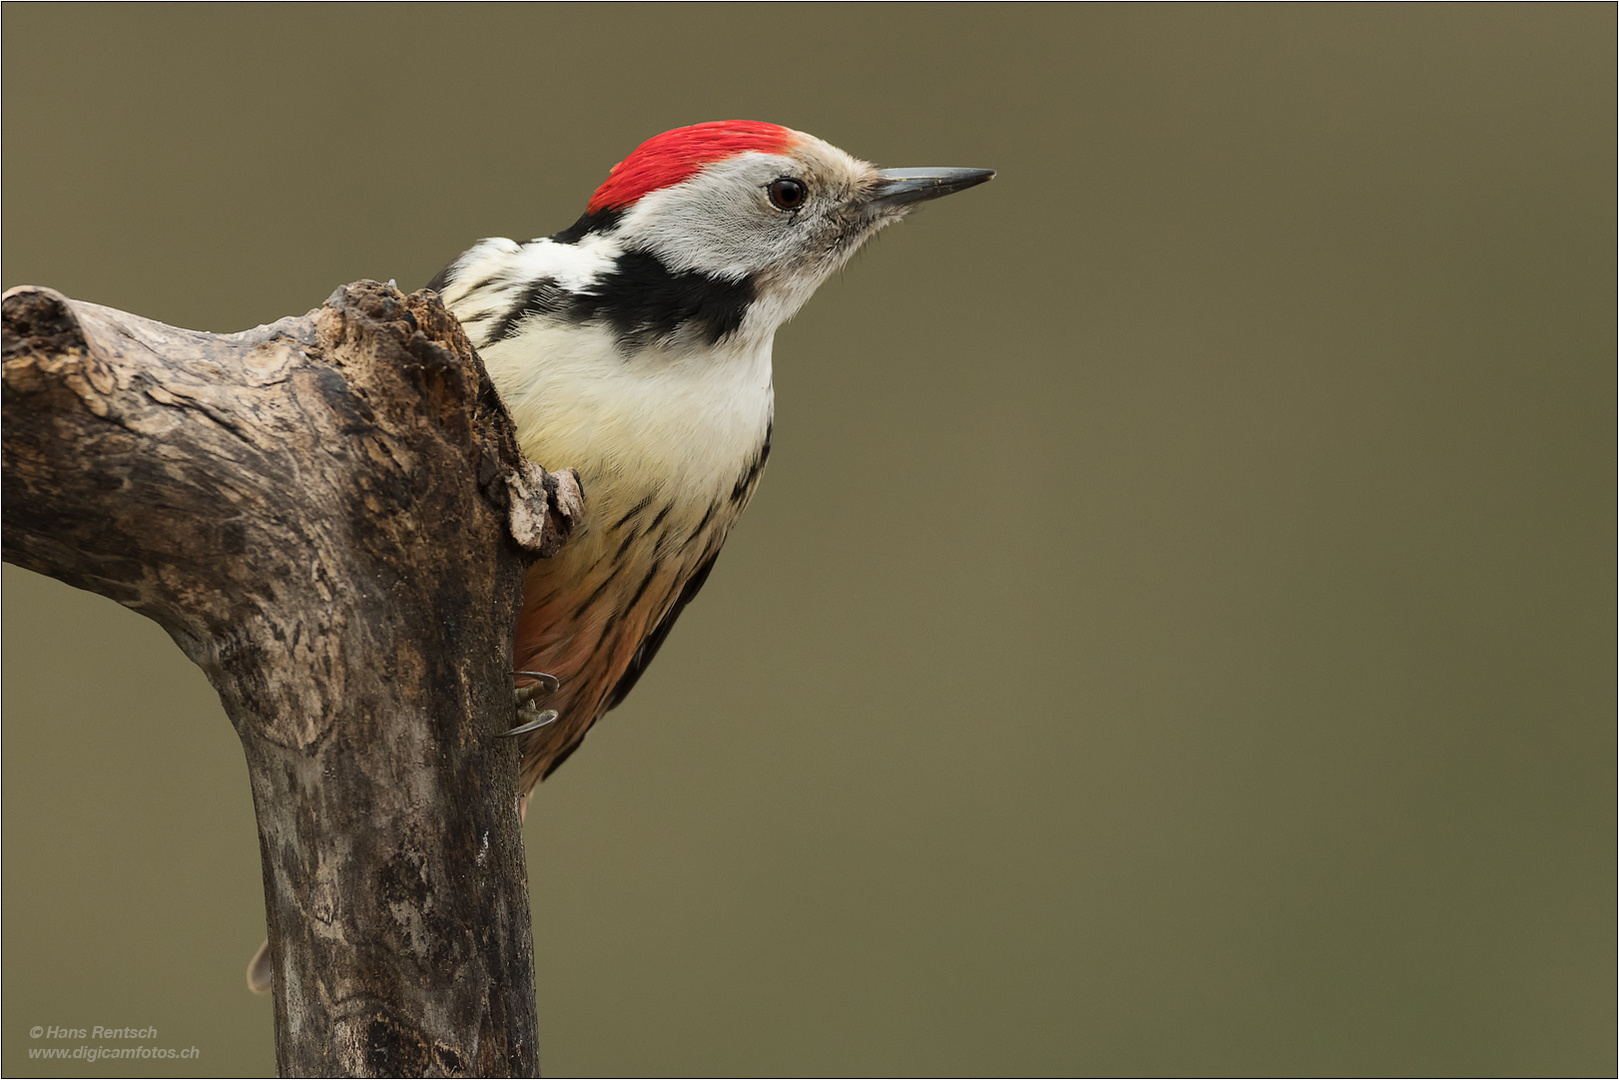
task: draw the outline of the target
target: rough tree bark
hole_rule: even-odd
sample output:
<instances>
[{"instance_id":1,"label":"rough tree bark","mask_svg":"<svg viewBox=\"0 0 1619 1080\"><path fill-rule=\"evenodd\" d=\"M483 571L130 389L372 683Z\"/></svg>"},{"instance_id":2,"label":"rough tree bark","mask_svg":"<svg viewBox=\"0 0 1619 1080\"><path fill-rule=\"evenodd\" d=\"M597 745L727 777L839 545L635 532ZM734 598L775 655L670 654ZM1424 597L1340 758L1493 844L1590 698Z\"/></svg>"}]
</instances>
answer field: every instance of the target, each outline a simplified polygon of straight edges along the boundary
<instances>
[{"instance_id":1,"label":"rough tree bark","mask_svg":"<svg viewBox=\"0 0 1619 1080\"><path fill-rule=\"evenodd\" d=\"M3 558L108 597L159 622L216 687L246 751L259 830L273 970L278 1067L283 1075L538 1075L532 943L517 797L517 748L499 734L513 723L511 633L526 565L560 546L582 511L576 476L548 473L521 460L510 419L459 325L430 291L406 297L392 287L366 281L339 289L320 310L232 336L190 332L30 286L3 295Z\"/></svg>"}]
</instances>

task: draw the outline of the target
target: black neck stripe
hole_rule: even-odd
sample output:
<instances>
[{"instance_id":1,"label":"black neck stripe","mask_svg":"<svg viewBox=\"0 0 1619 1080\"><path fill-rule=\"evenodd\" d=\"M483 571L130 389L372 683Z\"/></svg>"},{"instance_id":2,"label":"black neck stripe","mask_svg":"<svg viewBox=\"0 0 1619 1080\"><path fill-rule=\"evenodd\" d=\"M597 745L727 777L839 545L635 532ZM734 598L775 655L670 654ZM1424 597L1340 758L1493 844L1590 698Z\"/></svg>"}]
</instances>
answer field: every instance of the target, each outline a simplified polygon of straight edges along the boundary
<instances>
[{"instance_id":1,"label":"black neck stripe","mask_svg":"<svg viewBox=\"0 0 1619 1080\"><path fill-rule=\"evenodd\" d=\"M565 244L576 244L587 235L610 231L615 227L622 215L622 210L609 208L593 213L586 212L573 225L549 237L552 241Z\"/></svg>"},{"instance_id":2,"label":"black neck stripe","mask_svg":"<svg viewBox=\"0 0 1619 1080\"><path fill-rule=\"evenodd\" d=\"M548 276L529 283L494 323L483 345L487 346L515 335L522 321L531 314L546 315L575 323L605 322L623 346L640 347L669 338L683 330L693 333L705 344L714 345L739 329L757 290L751 278L735 281L694 271L672 272L661 260L648 252L632 251L620 255L612 268L582 293L565 292Z\"/></svg>"}]
</instances>

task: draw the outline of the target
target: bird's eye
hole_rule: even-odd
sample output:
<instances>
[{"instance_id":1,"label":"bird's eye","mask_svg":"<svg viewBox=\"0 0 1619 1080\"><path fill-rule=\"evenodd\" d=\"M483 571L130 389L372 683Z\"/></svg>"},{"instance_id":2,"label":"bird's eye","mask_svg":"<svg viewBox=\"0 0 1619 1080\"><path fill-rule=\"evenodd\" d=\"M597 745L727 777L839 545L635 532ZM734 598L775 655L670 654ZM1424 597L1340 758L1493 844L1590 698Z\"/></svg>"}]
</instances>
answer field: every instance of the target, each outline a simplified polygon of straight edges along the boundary
<instances>
[{"instance_id":1,"label":"bird's eye","mask_svg":"<svg viewBox=\"0 0 1619 1080\"><path fill-rule=\"evenodd\" d=\"M781 209L790 211L798 209L806 201L808 193L806 185L800 181L790 178L781 178L772 182L767 189L772 204Z\"/></svg>"}]
</instances>

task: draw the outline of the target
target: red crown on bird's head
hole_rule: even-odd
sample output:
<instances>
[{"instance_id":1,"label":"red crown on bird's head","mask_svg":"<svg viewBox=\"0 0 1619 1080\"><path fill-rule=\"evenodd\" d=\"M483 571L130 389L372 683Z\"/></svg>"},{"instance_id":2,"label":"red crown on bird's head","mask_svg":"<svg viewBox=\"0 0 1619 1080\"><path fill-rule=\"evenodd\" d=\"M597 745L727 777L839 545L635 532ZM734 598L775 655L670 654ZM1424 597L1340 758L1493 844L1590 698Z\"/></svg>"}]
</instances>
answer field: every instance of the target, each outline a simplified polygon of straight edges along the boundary
<instances>
[{"instance_id":1,"label":"red crown on bird's head","mask_svg":"<svg viewBox=\"0 0 1619 1080\"><path fill-rule=\"evenodd\" d=\"M782 153L799 138L796 132L778 125L754 121L731 120L701 123L664 132L647 140L611 169L608 179L597 189L587 206L587 214L629 207L647 193L682 182L699 172L703 167L744 152Z\"/></svg>"}]
</instances>

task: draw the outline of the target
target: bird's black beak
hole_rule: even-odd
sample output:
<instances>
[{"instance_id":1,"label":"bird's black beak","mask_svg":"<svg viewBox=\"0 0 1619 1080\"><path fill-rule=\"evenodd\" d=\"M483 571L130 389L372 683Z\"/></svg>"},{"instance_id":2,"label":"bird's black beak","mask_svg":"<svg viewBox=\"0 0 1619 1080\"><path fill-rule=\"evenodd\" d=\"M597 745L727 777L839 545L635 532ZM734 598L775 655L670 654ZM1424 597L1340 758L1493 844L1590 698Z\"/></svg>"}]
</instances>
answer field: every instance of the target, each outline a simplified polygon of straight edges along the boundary
<instances>
[{"instance_id":1,"label":"bird's black beak","mask_svg":"<svg viewBox=\"0 0 1619 1080\"><path fill-rule=\"evenodd\" d=\"M867 209L881 212L936 198L986 182L996 175L994 170L962 168L881 169L879 183L867 202Z\"/></svg>"}]
</instances>

